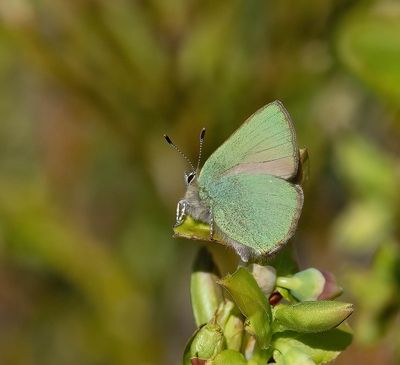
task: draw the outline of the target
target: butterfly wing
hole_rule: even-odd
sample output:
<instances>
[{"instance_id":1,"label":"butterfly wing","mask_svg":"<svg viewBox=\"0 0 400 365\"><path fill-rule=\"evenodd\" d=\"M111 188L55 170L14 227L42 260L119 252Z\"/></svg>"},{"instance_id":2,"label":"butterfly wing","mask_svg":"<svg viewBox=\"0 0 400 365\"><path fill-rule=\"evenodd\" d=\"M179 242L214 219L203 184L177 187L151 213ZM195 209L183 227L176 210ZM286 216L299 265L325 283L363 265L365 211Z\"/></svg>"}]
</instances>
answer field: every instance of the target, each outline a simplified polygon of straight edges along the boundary
<instances>
[{"instance_id":1,"label":"butterfly wing","mask_svg":"<svg viewBox=\"0 0 400 365\"><path fill-rule=\"evenodd\" d=\"M213 153L205 163L199 175L199 184L205 186L213 184L215 180L223 175L247 172L262 173L280 177L285 179L289 179L295 176L297 172L299 160L299 155L294 128L289 115L287 111L279 101L275 101L262 108L255 113L238 129Z\"/></svg>"},{"instance_id":2,"label":"butterfly wing","mask_svg":"<svg viewBox=\"0 0 400 365\"><path fill-rule=\"evenodd\" d=\"M219 230L225 238L227 242L233 245L243 259L247 261L250 256L268 255L278 250L294 234L303 204L303 192L299 185L292 184L280 178L270 175L249 173L245 173L225 175L216 182L207 193L210 200L215 228Z\"/></svg>"}]
</instances>

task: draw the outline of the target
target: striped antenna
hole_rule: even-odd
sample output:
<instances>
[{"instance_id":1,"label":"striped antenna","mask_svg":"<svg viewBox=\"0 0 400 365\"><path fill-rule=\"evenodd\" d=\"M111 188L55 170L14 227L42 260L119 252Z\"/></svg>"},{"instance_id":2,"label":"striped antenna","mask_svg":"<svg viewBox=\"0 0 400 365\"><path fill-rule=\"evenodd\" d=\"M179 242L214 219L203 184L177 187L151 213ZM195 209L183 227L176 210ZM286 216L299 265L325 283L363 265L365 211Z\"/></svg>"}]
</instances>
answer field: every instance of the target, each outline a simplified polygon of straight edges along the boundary
<instances>
[{"instance_id":1,"label":"striped antenna","mask_svg":"<svg viewBox=\"0 0 400 365\"><path fill-rule=\"evenodd\" d=\"M189 164L194 172L196 171L193 164L192 163L186 155L178 148L166 134L164 134L164 137L168 144L174 148Z\"/></svg>"},{"instance_id":2,"label":"striped antenna","mask_svg":"<svg viewBox=\"0 0 400 365\"><path fill-rule=\"evenodd\" d=\"M202 149L205 135L206 129L204 128L203 127L200 133L199 144L199 153L198 158L196 171L198 171L198 170L200 166L202 154Z\"/></svg>"}]
</instances>

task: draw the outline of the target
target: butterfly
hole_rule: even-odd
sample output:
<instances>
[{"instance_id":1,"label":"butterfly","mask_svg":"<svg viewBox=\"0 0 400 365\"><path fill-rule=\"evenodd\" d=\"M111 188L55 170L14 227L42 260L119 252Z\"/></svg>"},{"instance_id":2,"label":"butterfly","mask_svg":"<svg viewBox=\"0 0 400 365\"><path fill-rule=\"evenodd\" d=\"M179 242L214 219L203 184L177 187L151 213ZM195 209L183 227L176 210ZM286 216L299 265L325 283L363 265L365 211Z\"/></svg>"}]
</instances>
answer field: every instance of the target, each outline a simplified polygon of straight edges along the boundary
<instances>
[{"instance_id":1,"label":"butterfly","mask_svg":"<svg viewBox=\"0 0 400 365\"><path fill-rule=\"evenodd\" d=\"M294 127L288 112L280 101L274 101L261 108L252 115L209 157L200 170L201 151L205 135L204 127L200 134L200 149L197 167L184 155L168 136L164 135L167 142L181 153L191 166L191 171L184 175L187 188L184 198L178 202L174 229L177 236L220 242L234 248L243 261L271 255L279 250L293 235L297 227L303 204L303 190L298 182L301 168L301 160ZM180 229L187 222L192 222L192 232L189 228Z\"/></svg>"}]
</instances>

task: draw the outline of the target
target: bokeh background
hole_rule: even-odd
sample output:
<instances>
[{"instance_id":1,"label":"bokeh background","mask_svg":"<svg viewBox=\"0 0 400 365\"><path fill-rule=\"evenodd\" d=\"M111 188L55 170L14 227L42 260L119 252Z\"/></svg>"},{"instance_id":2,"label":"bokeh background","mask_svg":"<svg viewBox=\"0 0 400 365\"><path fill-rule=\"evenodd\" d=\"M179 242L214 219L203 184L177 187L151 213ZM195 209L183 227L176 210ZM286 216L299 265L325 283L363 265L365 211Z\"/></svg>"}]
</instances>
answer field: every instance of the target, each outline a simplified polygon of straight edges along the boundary
<instances>
[{"instance_id":1,"label":"bokeh background","mask_svg":"<svg viewBox=\"0 0 400 365\"><path fill-rule=\"evenodd\" d=\"M280 98L294 118L300 144L309 148L311 166L301 222L294 241L301 267L311 266L334 272L345 289L344 299L357 305L351 322L355 332L354 344L338 358L337 364L400 364L400 229L400 3L396 1L358 1L330 0L290 1L234 0L230 1L162 0L1 0L0 11L0 363L10 365L75 365L178 364L186 340L194 329L189 300L189 270L199 243L171 239L176 203L184 191L183 173L188 166L162 139L166 131L193 160L197 157L199 129L206 126L205 156L209 155L245 118L266 103Z\"/></svg>"}]
</instances>

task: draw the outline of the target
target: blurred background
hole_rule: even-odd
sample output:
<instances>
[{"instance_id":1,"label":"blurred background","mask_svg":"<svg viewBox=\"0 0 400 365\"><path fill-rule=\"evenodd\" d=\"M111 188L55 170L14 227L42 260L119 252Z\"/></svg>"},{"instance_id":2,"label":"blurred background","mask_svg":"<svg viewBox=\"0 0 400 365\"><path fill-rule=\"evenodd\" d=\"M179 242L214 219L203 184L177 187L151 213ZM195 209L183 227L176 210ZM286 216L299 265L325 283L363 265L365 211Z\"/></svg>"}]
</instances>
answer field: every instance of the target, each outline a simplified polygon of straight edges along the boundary
<instances>
[{"instance_id":1,"label":"blurred background","mask_svg":"<svg viewBox=\"0 0 400 365\"><path fill-rule=\"evenodd\" d=\"M162 135L167 132L192 159L197 157L199 129L206 126L205 157L212 153L251 113L272 100L281 99L294 119L300 146L309 148L311 173L306 189L305 205L297 234L293 239L302 269L311 266L334 272L346 291L342 299L357 304L351 323L356 335L352 346L339 357L336 364L400 364L400 193L400 3L396 1L290 1L234 0L230 1L138 0L1 0L0 9L0 363L10 365L53 364L68 365L178 364L186 341L194 329L189 299L190 267L199 243L171 239L177 201L184 192L183 172L188 168L181 157L166 145Z\"/></svg>"}]
</instances>

